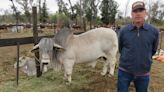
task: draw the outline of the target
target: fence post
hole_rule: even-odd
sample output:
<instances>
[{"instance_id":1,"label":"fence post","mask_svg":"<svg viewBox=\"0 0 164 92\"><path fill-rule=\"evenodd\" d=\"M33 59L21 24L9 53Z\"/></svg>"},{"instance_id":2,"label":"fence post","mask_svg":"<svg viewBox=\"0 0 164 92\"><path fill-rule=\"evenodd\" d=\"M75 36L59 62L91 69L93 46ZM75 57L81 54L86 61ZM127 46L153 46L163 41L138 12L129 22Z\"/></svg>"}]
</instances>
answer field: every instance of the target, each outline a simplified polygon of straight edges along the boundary
<instances>
[{"instance_id":1,"label":"fence post","mask_svg":"<svg viewBox=\"0 0 164 92\"><path fill-rule=\"evenodd\" d=\"M37 23L37 9L34 5L32 8L32 14L33 20L32 18L33 24L33 34L34 40L34 44L35 46L38 42L38 36ZM40 62L36 59L35 58L36 67L37 75L35 76L40 77L41 75L40 66ZM39 52L35 52L35 57L39 59Z\"/></svg>"},{"instance_id":2,"label":"fence post","mask_svg":"<svg viewBox=\"0 0 164 92\"><path fill-rule=\"evenodd\" d=\"M160 48L158 49L164 49L164 47L162 47L163 45L162 41L163 43L163 37L164 33L161 29L160 34L160 42L159 40Z\"/></svg>"},{"instance_id":3,"label":"fence post","mask_svg":"<svg viewBox=\"0 0 164 92\"><path fill-rule=\"evenodd\" d=\"M19 79L19 55L20 45L18 41L17 43L17 64L16 68L17 66L16 70L17 68L16 75L16 81L18 87L19 81L18 83Z\"/></svg>"}]
</instances>

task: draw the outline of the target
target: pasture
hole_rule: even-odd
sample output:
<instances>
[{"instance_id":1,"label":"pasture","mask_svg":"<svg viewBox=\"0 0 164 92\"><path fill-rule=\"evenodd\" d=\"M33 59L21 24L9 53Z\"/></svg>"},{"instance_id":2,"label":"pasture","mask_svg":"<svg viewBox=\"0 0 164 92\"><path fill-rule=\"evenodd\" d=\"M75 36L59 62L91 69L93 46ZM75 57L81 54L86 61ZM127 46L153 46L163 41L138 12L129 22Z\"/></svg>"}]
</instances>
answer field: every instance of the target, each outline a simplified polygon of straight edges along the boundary
<instances>
[{"instance_id":1,"label":"pasture","mask_svg":"<svg viewBox=\"0 0 164 92\"><path fill-rule=\"evenodd\" d=\"M95 69L92 68L83 64L79 64L74 66L72 78L72 84L70 85L65 85L65 83L63 80L63 72L54 72L53 70L49 70L49 71L38 78L36 76L30 77L26 76L24 73L20 72L20 75L19 86L16 86L16 71L13 66L16 60L16 46L10 46L8 47L0 47L0 92L116 92L117 80L117 69L115 70L115 74L114 76L110 78L107 76L101 76L100 74L102 66L102 63L100 62L97 64ZM163 92L164 90L164 63L156 61L155 60L152 67L151 76L151 81L149 89L149 92ZM30 36L32 35L32 33L28 31L21 33L1 33L1 38L21 37ZM20 55L24 55L33 56L33 55L30 51L32 48L33 44L28 44L30 45L21 45L20 48ZM38 35L48 35L54 33L51 31L47 31L45 32ZM163 36L161 47L163 50L164 48L164 34L162 34ZM131 92L136 92L133 88L134 84L131 84L130 91Z\"/></svg>"}]
</instances>

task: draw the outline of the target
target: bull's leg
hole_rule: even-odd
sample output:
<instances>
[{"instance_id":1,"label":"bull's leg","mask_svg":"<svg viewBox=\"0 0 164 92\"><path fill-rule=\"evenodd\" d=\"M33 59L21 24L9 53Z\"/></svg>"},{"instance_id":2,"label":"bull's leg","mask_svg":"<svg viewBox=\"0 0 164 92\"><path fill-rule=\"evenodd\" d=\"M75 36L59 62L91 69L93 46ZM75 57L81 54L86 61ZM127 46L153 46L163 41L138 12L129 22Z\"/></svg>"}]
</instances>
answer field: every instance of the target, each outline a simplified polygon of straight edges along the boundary
<instances>
[{"instance_id":1,"label":"bull's leg","mask_svg":"<svg viewBox=\"0 0 164 92\"><path fill-rule=\"evenodd\" d=\"M47 65L46 65L42 63L40 63L40 70L43 74L44 73L48 71Z\"/></svg>"},{"instance_id":2,"label":"bull's leg","mask_svg":"<svg viewBox=\"0 0 164 92\"><path fill-rule=\"evenodd\" d=\"M48 70L47 65L44 65L43 68L43 72L47 72Z\"/></svg>"},{"instance_id":3,"label":"bull's leg","mask_svg":"<svg viewBox=\"0 0 164 92\"><path fill-rule=\"evenodd\" d=\"M108 76L110 77L114 75L115 66L116 64L116 58L115 57L111 57L111 61L109 62L110 72L109 70L109 75Z\"/></svg>"},{"instance_id":4,"label":"bull's leg","mask_svg":"<svg viewBox=\"0 0 164 92\"><path fill-rule=\"evenodd\" d=\"M97 61L94 61L89 63L86 65L93 67L91 68L95 68Z\"/></svg>"},{"instance_id":5,"label":"bull's leg","mask_svg":"<svg viewBox=\"0 0 164 92\"><path fill-rule=\"evenodd\" d=\"M65 60L63 64L64 66L64 78L68 85L69 83L70 85L72 78L71 77L73 68L74 62L73 60L66 60L66 62Z\"/></svg>"},{"instance_id":6,"label":"bull's leg","mask_svg":"<svg viewBox=\"0 0 164 92\"><path fill-rule=\"evenodd\" d=\"M106 75L108 68L108 64L110 64L106 61L108 60L105 60L102 72L101 71L101 75L104 75L102 76Z\"/></svg>"},{"instance_id":7,"label":"bull's leg","mask_svg":"<svg viewBox=\"0 0 164 92\"><path fill-rule=\"evenodd\" d=\"M66 81L67 81L67 76L66 72L64 72L64 76L63 80Z\"/></svg>"},{"instance_id":8,"label":"bull's leg","mask_svg":"<svg viewBox=\"0 0 164 92\"><path fill-rule=\"evenodd\" d=\"M117 48L118 47L114 48L109 52L107 59L109 63L109 68L107 69L111 69L109 71L109 77L113 76L114 74L114 73L116 62Z\"/></svg>"}]
</instances>

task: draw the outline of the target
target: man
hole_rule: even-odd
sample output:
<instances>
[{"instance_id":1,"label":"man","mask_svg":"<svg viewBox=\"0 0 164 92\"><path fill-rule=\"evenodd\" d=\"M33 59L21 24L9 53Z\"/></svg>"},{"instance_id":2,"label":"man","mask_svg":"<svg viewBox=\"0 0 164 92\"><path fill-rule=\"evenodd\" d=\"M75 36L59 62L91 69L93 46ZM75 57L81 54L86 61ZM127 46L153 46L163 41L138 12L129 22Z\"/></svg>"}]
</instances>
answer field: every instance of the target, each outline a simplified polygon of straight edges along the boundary
<instances>
[{"instance_id":1,"label":"man","mask_svg":"<svg viewBox=\"0 0 164 92\"><path fill-rule=\"evenodd\" d=\"M151 67L152 61L152 57L155 53L157 49L158 45L159 36L159 32L156 28L149 24L145 23L145 21L144 19L146 15L146 11L144 2L140 1L138 1L132 4L132 14L131 12L132 18L132 23L128 25L121 29L120 33L119 42L120 61L118 73L118 92L129 92L128 90L131 82L134 82L136 92L147 92L149 81L149 75Z\"/></svg>"}]
</instances>

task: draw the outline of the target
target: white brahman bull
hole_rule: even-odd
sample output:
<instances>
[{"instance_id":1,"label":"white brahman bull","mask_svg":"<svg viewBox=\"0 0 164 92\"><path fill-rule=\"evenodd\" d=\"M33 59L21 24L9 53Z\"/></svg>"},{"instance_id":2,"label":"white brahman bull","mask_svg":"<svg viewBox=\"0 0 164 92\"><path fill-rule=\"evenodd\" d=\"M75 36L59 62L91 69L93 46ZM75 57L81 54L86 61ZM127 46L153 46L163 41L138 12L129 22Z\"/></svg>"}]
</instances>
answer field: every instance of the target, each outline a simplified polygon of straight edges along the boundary
<instances>
[{"instance_id":1,"label":"white brahman bull","mask_svg":"<svg viewBox=\"0 0 164 92\"><path fill-rule=\"evenodd\" d=\"M69 30L71 29L65 28L64 28L58 32L53 39L51 39L45 41L41 40L36 46L34 46L32 51L34 51L39 48L39 52L40 50L42 54L40 54L41 62L47 63L51 62L55 64L55 67L60 68L61 68L62 65L64 69L64 79L69 83L71 83L71 79L72 71L74 64L79 63L89 63L94 66L96 65L96 60L101 57L105 58L105 60L102 72L100 73L103 75L105 75L109 69L109 75L114 75L114 71L116 62L116 56L118 48L118 41L116 33L111 29L107 28L99 28L93 29L79 35L73 35L73 32ZM46 48L49 48L49 51L48 49L44 51L42 50ZM53 46L56 48L53 49L53 47ZM52 51L52 48L53 50L53 52L50 51ZM53 40L55 41L53 42L52 40Z\"/></svg>"}]
</instances>

